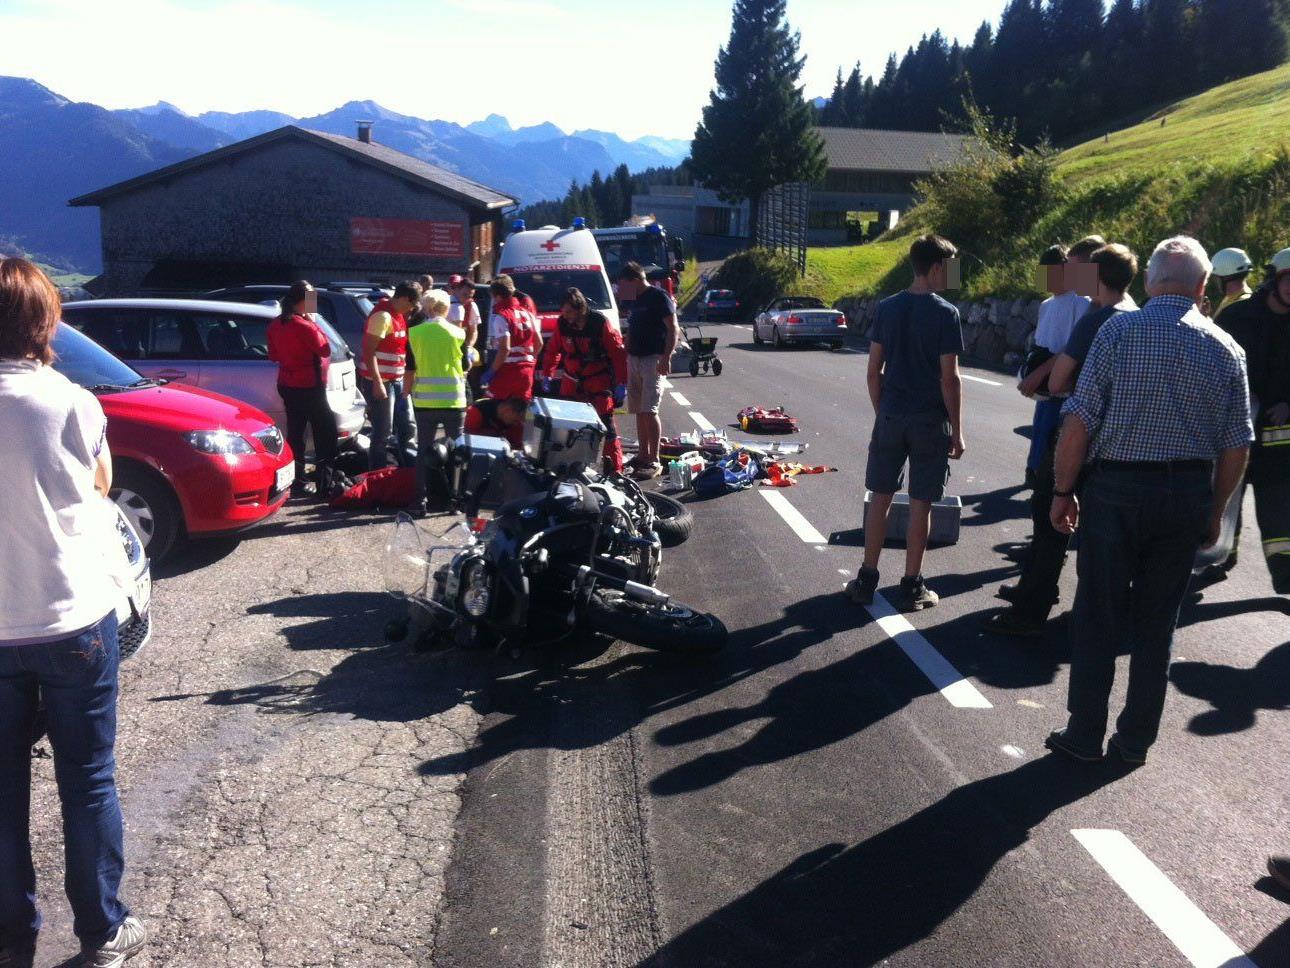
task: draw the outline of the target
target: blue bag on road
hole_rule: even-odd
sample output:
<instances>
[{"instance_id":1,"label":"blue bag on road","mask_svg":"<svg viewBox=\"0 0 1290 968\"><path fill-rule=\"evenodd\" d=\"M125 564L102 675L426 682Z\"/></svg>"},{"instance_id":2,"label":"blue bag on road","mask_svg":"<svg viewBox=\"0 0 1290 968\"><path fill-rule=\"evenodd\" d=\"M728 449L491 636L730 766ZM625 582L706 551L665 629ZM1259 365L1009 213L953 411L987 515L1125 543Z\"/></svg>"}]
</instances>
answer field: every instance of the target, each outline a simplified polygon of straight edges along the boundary
<instances>
[{"instance_id":1,"label":"blue bag on road","mask_svg":"<svg viewBox=\"0 0 1290 968\"><path fill-rule=\"evenodd\" d=\"M712 497L752 487L756 480L765 475L762 466L754 456L745 453L746 463L740 460L740 452L736 452L711 463L693 479L692 487L696 497Z\"/></svg>"}]
</instances>

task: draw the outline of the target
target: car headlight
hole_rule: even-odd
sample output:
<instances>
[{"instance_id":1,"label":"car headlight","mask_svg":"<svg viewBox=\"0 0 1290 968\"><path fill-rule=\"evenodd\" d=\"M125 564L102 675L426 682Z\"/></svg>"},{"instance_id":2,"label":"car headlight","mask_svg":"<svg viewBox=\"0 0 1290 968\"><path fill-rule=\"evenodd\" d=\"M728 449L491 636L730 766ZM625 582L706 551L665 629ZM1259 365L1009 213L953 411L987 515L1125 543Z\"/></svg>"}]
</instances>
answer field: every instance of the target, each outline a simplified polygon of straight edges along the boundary
<instances>
[{"instance_id":1,"label":"car headlight","mask_svg":"<svg viewBox=\"0 0 1290 968\"><path fill-rule=\"evenodd\" d=\"M471 569L465 581L461 597L462 608L473 618L479 619L487 615L491 602L491 591L488 572L485 567L477 565Z\"/></svg>"},{"instance_id":2,"label":"car headlight","mask_svg":"<svg viewBox=\"0 0 1290 968\"><path fill-rule=\"evenodd\" d=\"M218 430L200 430L187 433L186 438L190 445L202 453L218 455L254 454L254 449L248 440L242 435L233 431L220 429Z\"/></svg>"}]
</instances>

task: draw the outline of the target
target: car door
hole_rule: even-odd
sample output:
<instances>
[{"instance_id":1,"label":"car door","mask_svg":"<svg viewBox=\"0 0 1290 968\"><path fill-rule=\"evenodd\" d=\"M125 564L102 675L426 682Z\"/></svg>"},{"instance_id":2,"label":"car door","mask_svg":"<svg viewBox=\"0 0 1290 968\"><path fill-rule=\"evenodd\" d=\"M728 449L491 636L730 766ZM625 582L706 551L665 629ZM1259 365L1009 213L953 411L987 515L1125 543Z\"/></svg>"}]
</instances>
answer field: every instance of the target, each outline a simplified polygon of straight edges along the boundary
<instances>
[{"instance_id":1,"label":"car door","mask_svg":"<svg viewBox=\"0 0 1290 968\"><path fill-rule=\"evenodd\" d=\"M139 354L137 359L130 359L131 364L145 376L151 379L192 386L200 386L204 349L183 311L164 308L128 307L113 310L122 327L120 332L129 334L138 341L132 349ZM103 343L107 347L111 349L111 343Z\"/></svg>"},{"instance_id":2,"label":"car door","mask_svg":"<svg viewBox=\"0 0 1290 968\"><path fill-rule=\"evenodd\" d=\"M277 364L269 360L267 354L267 329L270 319L259 315L241 315L234 312L191 311L188 316L205 352L200 385L204 389L231 397L263 411L280 427L285 428L285 409L277 390Z\"/></svg>"}]
</instances>

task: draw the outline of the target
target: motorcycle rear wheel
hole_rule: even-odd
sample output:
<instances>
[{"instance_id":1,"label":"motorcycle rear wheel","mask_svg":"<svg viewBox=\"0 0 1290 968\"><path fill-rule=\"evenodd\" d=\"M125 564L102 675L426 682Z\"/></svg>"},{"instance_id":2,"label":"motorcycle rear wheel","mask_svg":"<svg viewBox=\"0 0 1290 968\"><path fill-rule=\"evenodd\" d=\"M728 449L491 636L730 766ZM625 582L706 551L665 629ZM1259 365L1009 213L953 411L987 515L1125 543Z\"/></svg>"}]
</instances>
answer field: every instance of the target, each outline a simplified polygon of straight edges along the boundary
<instances>
[{"instance_id":1,"label":"motorcycle rear wheel","mask_svg":"<svg viewBox=\"0 0 1290 968\"><path fill-rule=\"evenodd\" d=\"M727 643L728 631L719 618L674 601L659 605L636 602L617 590L601 589L591 595L586 608L587 622L597 631L617 639L661 651L680 653L713 653L722 650Z\"/></svg>"},{"instance_id":2,"label":"motorcycle rear wheel","mask_svg":"<svg viewBox=\"0 0 1290 968\"><path fill-rule=\"evenodd\" d=\"M644 491L644 497L656 513L654 527L662 545L669 548L681 545L690 537L694 522L693 513L682 503L666 495L652 491Z\"/></svg>"}]
</instances>

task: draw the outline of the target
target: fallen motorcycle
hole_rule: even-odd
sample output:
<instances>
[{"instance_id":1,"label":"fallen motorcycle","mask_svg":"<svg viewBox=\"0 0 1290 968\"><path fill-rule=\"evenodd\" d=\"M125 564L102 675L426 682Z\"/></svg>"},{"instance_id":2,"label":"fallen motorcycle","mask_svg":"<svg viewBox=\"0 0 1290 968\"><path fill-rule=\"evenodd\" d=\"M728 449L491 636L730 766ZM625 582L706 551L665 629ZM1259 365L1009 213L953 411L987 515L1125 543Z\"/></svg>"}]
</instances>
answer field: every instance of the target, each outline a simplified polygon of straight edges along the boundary
<instances>
[{"instance_id":1,"label":"fallen motorcycle","mask_svg":"<svg viewBox=\"0 0 1290 968\"><path fill-rule=\"evenodd\" d=\"M569 437L535 446L530 456L512 454L503 441L465 436L443 460L444 482L465 520L449 532L455 543L430 546L413 520L402 514L397 521L386 555L386 588L409 603L408 617L391 623L386 636L398 641L412 636L419 649L497 647L554 644L585 630L659 650L696 653L719 651L726 643L728 632L719 618L678 602L654 586L662 561L662 530L688 520L673 514L661 517L655 508L674 509L629 479L619 477L601 478L587 468L596 461L572 459L576 452L598 456L603 435L592 409ZM483 506L499 505L489 522L478 517Z\"/></svg>"}]
</instances>

